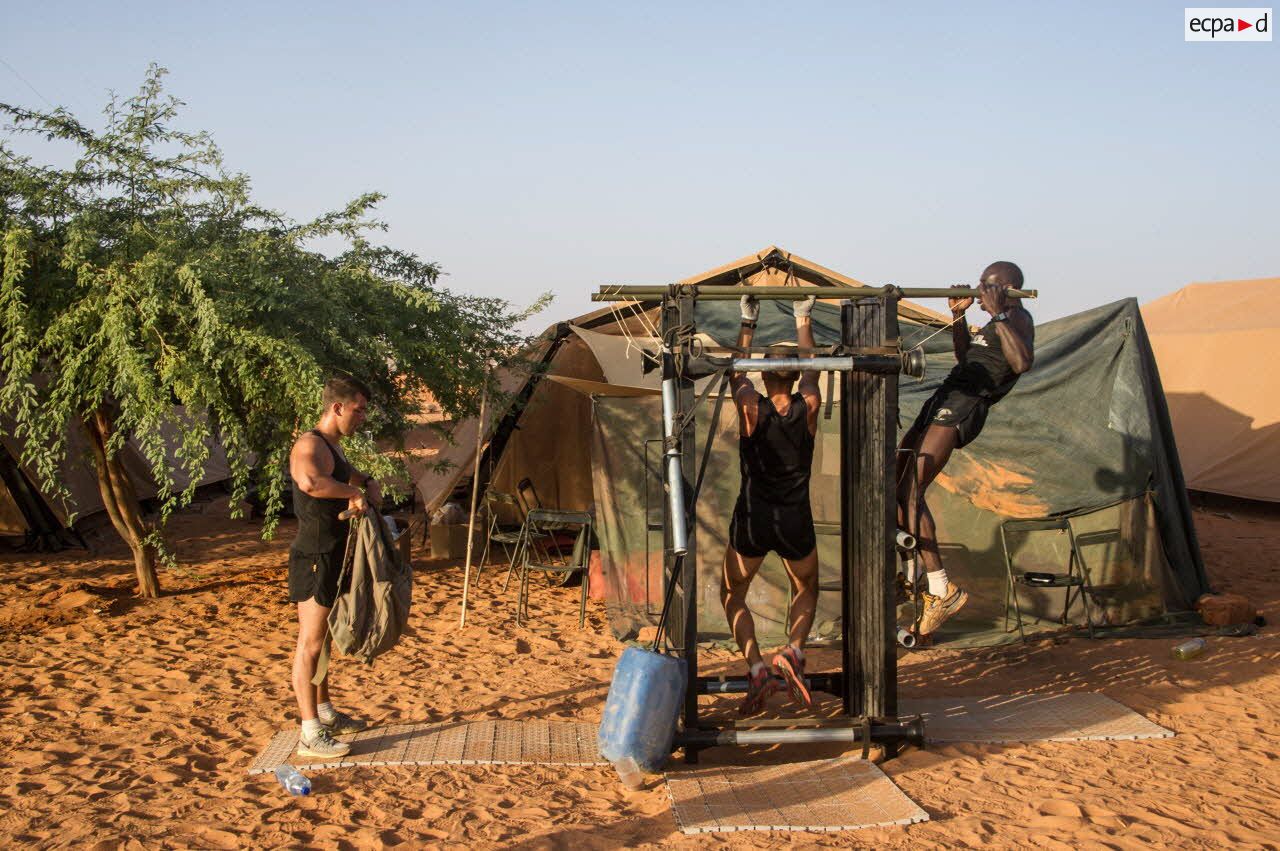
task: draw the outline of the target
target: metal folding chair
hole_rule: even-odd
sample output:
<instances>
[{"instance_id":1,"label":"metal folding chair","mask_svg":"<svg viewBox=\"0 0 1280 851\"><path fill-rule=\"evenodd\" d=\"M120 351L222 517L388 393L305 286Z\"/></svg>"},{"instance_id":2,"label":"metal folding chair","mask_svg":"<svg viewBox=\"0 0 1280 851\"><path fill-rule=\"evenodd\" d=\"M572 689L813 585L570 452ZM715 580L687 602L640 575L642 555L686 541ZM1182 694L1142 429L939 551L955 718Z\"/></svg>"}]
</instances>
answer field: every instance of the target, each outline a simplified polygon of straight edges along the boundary
<instances>
[{"instance_id":1,"label":"metal folding chair","mask_svg":"<svg viewBox=\"0 0 1280 851\"><path fill-rule=\"evenodd\" d=\"M516 496L487 489L484 495L483 500L489 518L484 549L480 558L477 575L486 563L491 545L496 542L502 547L509 566L508 576L513 565L518 564L524 539L524 523L525 515ZM513 515L520 521L516 527L501 524L500 519L505 510Z\"/></svg>"},{"instance_id":2,"label":"metal folding chair","mask_svg":"<svg viewBox=\"0 0 1280 851\"><path fill-rule=\"evenodd\" d=\"M529 575L537 571L552 576L563 576L566 580L576 572L582 572L579 614L579 629L584 625L588 585L587 569L590 550L592 519L588 512L543 509L535 508L528 512L526 519L526 542L523 552L516 614L517 624L522 625L528 617L528 597ZM557 536L573 530L576 534L571 553L564 552L557 543L545 548L533 545L534 541L544 539L555 541Z\"/></svg>"},{"instance_id":3,"label":"metal folding chair","mask_svg":"<svg viewBox=\"0 0 1280 851\"><path fill-rule=\"evenodd\" d=\"M1073 594L1084 604L1085 622L1090 639L1094 637L1093 618L1088 597L1094 592L1087 567L1076 541L1069 517L1048 518L1005 520L1001 525L1001 540L1005 558L1007 577L1005 604L1005 631L1009 633L1009 603L1012 598L1020 638L1025 643L1026 639L1016 586L1041 589L1048 588L1066 588L1061 624L1065 626L1068 620ZM1007 540L1007 532L1030 533L1039 531L1065 531L1068 537L1069 549L1067 572L1048 574L1051 578L1044 582L1029 582L1025 573L1015 581L1013 561Z\"/></svg>"}]
</instances>

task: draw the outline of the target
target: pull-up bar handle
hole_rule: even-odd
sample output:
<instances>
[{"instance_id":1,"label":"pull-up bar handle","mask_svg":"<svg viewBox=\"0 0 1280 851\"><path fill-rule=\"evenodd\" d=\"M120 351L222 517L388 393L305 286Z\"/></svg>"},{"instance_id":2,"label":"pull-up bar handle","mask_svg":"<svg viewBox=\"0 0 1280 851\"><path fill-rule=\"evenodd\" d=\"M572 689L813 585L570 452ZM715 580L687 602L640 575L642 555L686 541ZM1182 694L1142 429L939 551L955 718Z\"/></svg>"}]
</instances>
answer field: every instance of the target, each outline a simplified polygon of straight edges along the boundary
<instances>
[{"instance_id":1,"label":"pull-up bar handle","mask_svg":"<svg viewBox=\"0 0 1280 851\"><path fill-rule=\"evenodd\" d=\"M828 287L712 285L675 285L678 292L686 292L700 300L738 300L743 295L750 295L762 300L797 300L815 296L820 299L843 299L873 297L880 295L890 295L900 298L949 298L978 297L978 289L973 287L901 287L895 286L875 287ZM593 301L658 300L672 292L672 287L656 285L606 285L591 296ZM1015 299L1037 298L1038 290L1006 289L1005 296Z\"/></svg>"}]
</instances>

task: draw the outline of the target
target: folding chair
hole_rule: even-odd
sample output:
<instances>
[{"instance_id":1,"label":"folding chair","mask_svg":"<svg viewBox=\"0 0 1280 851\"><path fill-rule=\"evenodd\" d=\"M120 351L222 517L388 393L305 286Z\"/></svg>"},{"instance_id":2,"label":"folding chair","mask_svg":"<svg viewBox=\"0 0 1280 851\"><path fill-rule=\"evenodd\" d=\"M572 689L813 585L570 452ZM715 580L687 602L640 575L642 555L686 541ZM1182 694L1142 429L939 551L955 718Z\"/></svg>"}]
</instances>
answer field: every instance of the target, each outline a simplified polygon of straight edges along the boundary
<instances>
[{"instance_id":1,"label":"folding chair","mask_svg":"<svg viewBox=\"0 0 1280 851\"><path fill-rule=\"evenodd\" d=\"M512 495L490 490L486 490L483 500L489 518L484 549L480 558L477 575L486 563L491 544L495 542L502 546L510 571L512 566L518 563L524 538L524 523L525 515L518 500ZM501 525L499 518L505 508L519 520L519 525L514 527Z\"/></svg>"},{"instance_id":2,"label":"folding chair","mask_svg":"<svg viewBox=\"0 0 1280 851\"><path fill-rule=\"evenodd\" d=\"M582 573L579 613L579 629L584 625L588 587L587 568L590 551L592 519L589 513L582 511L570 511L533 508L527 515L525 529L526 541L523 551L516 614L517 625L523 625L528 616L528 590L530 573L541 572L549 576L563 576L566 581L576 572ZM576 532L571 553L562 552L558 543L546 548L533 545L534 541L542 539L556 540L557 536L569 531Z\"/></svg>"},{"instance_id":3,"label":"folding chair","mask_svg":"<svg viewBox=\"0 0 1280 851\"><path fill-rule=\"evenodd\" d=\"M1093 619L1088 597L1093 591L1087 567L1078 547L1069 517L1065 517L1006 520L1001 525L1001 540L1005 558L1007 577L1005 604L1005 631L1009 632L1009 603L1011 598L1016 615L1016 623L1022 642L1026 641L1017 589L1018 584L1030 588L1066 588L1061 625L1067 624L1073 593L1084 605L1086 627L1090 638L1094 638ZM1039 531L1065 531L1068 537L1069 549L1067 572L1043 574L1045 581L1029 581L1026 572L1015 581L1012 556L1007 542L1007 532L1030 533Z\"/></svg>"}]
</instances>

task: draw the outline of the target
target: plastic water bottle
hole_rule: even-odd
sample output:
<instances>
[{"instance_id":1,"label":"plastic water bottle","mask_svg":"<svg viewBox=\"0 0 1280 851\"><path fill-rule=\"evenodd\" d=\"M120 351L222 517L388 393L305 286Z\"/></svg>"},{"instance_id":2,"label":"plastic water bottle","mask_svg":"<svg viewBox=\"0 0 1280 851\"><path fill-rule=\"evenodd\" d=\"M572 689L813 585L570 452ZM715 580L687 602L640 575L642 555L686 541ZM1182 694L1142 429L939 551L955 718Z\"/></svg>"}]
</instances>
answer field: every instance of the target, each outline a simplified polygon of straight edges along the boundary
<instances>
[{"instance_id":1,"label":"plastic water bottle","mask_svg":"<svg viewBox=\"0 0 1280 851\"><path fill-rule=\"evenodd\" d=\"M302 796L309 795L311 791L311 784L307 777L291 765L284 764L277 767L274 772L276 777L284 789L294 796Z\"/></svg>"},{"instance_id":2,"label":"plastic water bottle","mask_svg":"<svg viewBox=\"0 0 1280 851\"><path fill-rule=\"evenodd\" d=\"M1190 660L1200 655L1206 649L1206 642L1202 637L1197 637L1183 642L1175 646L1172 651L1173 658L1181 660Z\"/></svg>"},{"instance_id":3,"label":"plastic water bottle","mask_svg":"<svg viewBox=\"0 0 1280 851\"><path fill-rule=\"evenodd\" d=\"M645 775L633 758L629 757L623 757L614 762L614 767L618 774L620 780L626 789L634 791L642 789L645 782Z\"/></svg>"}]
</instances>

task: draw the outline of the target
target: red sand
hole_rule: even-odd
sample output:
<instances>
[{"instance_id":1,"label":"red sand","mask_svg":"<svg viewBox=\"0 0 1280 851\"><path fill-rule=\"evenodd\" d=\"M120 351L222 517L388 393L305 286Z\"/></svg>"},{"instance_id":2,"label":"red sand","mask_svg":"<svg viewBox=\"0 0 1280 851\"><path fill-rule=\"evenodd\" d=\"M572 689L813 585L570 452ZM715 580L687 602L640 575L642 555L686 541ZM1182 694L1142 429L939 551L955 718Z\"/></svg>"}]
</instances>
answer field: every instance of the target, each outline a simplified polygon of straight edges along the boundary
<instances>
[{"instance_id":1,"label":"red sand","mask_svg":"<svg viewBox=\"0 0 1280 851\"><path fill-rule=\"evenodd\" d=\"M292 800L268 776L248 777L246 768L274 731L297 717L287 682L294 628L284 582L289 523L274 543L263 544L248 523L195 514L177 518L169 534L190 574L164 573L165 598L147 603L132 598L131 566L121 545L107 540L94 555L0 556L4 592L0 613L0 825L3 844L102 848L311 846L322 847L438 846L515 848L776 846L1141 848L1156 847L1279 847L1280 641L1273 627L1252 638L1210 638L1207 654L1189 663L1170 659L1171 639L1073 640L976 651L933 650L907 656L900 667L904 695L984 695L1085 690L1105 693L1178 733L1172 740L945 746L907 753L883 767L933 819L918 826L834 834L733 834L687 838L678 832L662 784L628 794L605 768L525 767L372 767L315 773L313 797ZM516 628L510 595L500 595L502 569L490 568L473 587L474 608L466 630L457 630L458 564L417 559L415 634L372 668L336 659L333 686L339 706L379 722L493 718L598 718L619 645L606 635L600 603L590 604L588 630L576 631L576 589L534 588L532 625ZM1272 513L1226 517L1200 511L1195 515L1212 575L1219 588L1248 595L1270 616L1280 612L1280 520ZM795 760L832 755L828 752L707 753L707 759ZM825 650L814 664L832 664ZM722 651L713 659L737 665Z\"/></svg>"}]
</instances>

